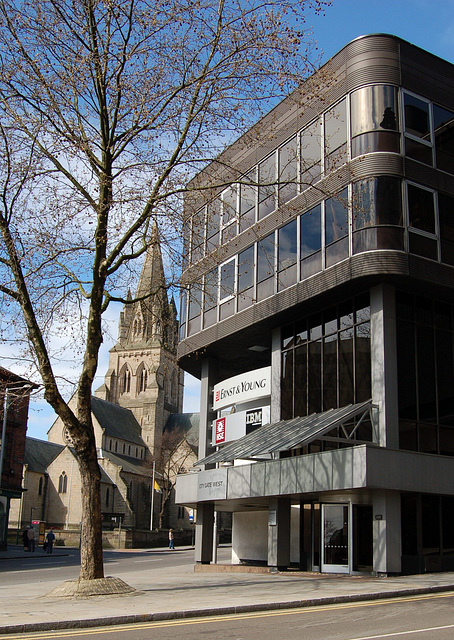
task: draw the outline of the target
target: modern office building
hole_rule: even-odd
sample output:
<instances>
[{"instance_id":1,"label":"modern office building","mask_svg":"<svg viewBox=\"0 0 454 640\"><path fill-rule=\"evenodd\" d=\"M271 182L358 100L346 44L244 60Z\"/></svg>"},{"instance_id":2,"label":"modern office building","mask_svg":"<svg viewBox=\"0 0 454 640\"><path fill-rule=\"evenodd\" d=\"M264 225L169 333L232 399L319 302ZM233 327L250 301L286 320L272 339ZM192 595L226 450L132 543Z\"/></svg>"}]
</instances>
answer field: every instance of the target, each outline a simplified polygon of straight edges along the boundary
<instances>
[{"instance_id":1,"label":"modern office building","mask_svg":"<svg viewBox=\"0 0 454 640\"><path fill-rule=\"evenodd\" d=\"M232 562L260 563L279 568L295 565L309 571L387 574L454 569L454 66L396 37L380 34L355 39L243 136L191 183L197 194L188 202L184 276L187 287L182 303L179 351L179 366L202 380L199 460L194 472L178 477L177 502L197 508L196 562L210 563L215 511L233 513Z\"/></svg>"}]
</instances>

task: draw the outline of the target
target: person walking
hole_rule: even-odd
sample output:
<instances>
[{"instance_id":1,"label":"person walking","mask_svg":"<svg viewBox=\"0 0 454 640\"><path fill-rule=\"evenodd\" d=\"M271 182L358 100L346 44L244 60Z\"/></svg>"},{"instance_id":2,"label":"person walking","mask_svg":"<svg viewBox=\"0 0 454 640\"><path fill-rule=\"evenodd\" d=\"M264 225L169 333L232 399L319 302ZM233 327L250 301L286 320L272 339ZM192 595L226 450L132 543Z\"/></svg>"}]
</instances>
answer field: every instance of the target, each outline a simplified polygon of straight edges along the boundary
<instances>
[{"instance_id":1,"label":"person walking","mask_svg":"<svg viewBox=\"0 0 454 640\"><path fill-rule=\"evenodd\" d=\"M29 547L28 532L29 527L27 526L24 530L22 534L22 539L23 543L24 551L27 552L29 551Z\"/></svg>"},{"instance_id":2,"label":"person walking","mask_svg":"<svg viewBox=\"0 0 454 640\"><path fill-rule=\"evenodd\" d=\"M174 550L175 549L174 544L174 536L173 529L169 529L169 548L170 550Z\"/></svg>"},{"instance_id":3,"label":"person walking","mask_svg":"<svg viewBox=\"0 0 454 640\"><path fill-rule=\"evenodd\" d=\"M46 538L46 553L48 554L52 554L53 547L55 539L55 535L52 528L51 528L49 532L47 533Z\"/></svg>"},{"instance_id":4,"label":"person walking","mask_svg":"<svg viewBox=\"0 0 454 640\"><path fill-rule=\"evenodd\" d=\"M29 527L27 534L28 535L29 551L34 553L35 549L35 530L33 527Z\"/></svg>"}]
</instances>

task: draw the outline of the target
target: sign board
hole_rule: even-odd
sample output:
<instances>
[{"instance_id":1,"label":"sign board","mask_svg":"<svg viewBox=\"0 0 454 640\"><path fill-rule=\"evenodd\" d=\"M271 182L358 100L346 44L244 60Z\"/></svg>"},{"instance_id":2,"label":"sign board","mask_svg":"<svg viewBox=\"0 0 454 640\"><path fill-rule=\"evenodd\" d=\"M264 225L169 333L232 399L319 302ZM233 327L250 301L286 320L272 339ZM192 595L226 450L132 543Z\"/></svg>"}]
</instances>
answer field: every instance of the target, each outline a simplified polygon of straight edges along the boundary
<instances>
[{"instance_id":1,"label":"sign board","mask_svg":"<svg viewBox=\"0 0 454 640\"><path fill-rule=\"evenodd\" d=\"M213 430L212 445L215 446L236 440L259 427L270 422L270 406L265 406L235 413L216 419L213 423Z\"/></svg>"},{"instance_id":2,"label":"sign board","mask_svg":"<svg viewBox=\"0 0 454 640\"><path fill-rule=\"evenodd\" d=\"M198 501L227 499L227 468L220 468L200 472L197 476L198 483L197 498Z\"/></svg>"},{"instance_id":3,"label":"sign board","mask_svg":"<svg viewBox=\"0 0 454 640\"><path fill-rule=\"evenodd\" d=\"M214 386L213 393L213 410L216 411L232 405L251 401L271 395L271 367L265 367L263 368L248 372L225 380Z\"/></svg>"}]
</instances>

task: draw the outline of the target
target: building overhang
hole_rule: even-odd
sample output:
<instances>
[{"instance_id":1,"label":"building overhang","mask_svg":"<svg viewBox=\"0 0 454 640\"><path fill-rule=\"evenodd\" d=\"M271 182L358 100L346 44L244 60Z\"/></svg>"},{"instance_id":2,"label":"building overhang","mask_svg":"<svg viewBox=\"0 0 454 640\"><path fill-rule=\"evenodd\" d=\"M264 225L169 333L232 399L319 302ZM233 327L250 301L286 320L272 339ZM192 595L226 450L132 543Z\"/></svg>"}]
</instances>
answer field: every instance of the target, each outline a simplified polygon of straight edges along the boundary
<instances>
[{"instance_id":1,"label":"building overhang","mask_svg":"<svg viewBox=\"0 0 454 640\"><path fill-rule=\"evenodd\" d=\"M252 510L267 507L270 498L288 497L298 501L304 498L314 500L331 493L365 490L378 490L429 493L439 495L454 495L454 458L443 456L389 449L371 443L317 453L288 458L247 464L240 466L222 467L178 476L176 486L176 503L197 508L197 504L209 502L214 503L217 510L226 511Z\"/></svg>"}]
</instances>

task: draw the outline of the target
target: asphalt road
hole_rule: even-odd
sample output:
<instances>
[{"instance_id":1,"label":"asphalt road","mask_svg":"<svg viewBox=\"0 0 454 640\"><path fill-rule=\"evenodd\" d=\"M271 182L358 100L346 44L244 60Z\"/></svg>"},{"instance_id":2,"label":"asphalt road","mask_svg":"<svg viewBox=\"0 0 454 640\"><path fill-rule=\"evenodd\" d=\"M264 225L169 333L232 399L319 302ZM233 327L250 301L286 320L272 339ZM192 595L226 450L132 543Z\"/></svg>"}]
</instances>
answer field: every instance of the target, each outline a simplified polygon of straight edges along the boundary
<instances>
[{"instance_id":1,"label":"asphalt road","mask_svg":"<svg viewBox=\"0 0 454 640\"><path fill-rule=\"evenodd\" d=\"M56 548L54 554L48 555L39 549L34 553L24 552L23 557L10 559L3 559L0 563L0 573L1 581L16 584L22 584L32 580L37 571L41 577L46 573L55 580L58 573L58 580L65 581L75 579L79 576L80 564L80 555L78 549L66 548ZM124 550L120 551L104 550L104 567L106 576L113 575L121 576L125 573L146 571L149 566L163 567L186 566L192 568L194 561L194 550L189 548L177 549L174 553L165 548L161 550L146 551L137 550L130 552ZM218 552L220 559L225 555L226 559L230 556L232 550L228 547L221 547Z\"/></svg>"},{"instance_id":2,"label":"asphalt road","mask_svg":"<svg viewBox=\"0 0 454 640\"><path fill-rule=\"evenodd\" d=\"M9 639L53 639L86 638L104 640L192 640L200 640L205 637L216 640L332 640L452 640L454 636L454 594L439 594L393 600L324 606L302 609L193 619L156 622L85 630L51 631L38 633L3 636Z\"/></svg>"}]
</instances>

